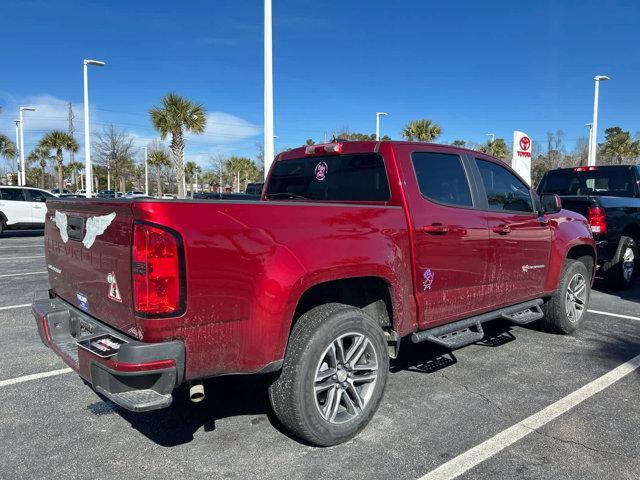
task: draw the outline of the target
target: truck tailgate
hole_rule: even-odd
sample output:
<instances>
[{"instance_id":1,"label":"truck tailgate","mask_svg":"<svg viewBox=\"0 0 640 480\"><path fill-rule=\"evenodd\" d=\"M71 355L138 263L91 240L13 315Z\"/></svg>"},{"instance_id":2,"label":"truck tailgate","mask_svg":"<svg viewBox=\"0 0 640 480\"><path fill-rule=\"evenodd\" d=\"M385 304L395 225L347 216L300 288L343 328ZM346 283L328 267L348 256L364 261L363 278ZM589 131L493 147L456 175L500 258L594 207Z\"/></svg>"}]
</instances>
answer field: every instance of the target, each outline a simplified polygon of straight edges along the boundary
<instances>
[{"instance_id":1,"label":"truck tailgate","mask_svg":"<svg viewBox=\"0 0 640 480\"><path fill-rule=\"evenodd\" d=\"M68 200L47 201L47 217L45 221L45 255L50 285L55 294L99 320L128 335L139 337L139 331L133 309L132 295L131 250L133 227L133 215L130 201Z\"/></svg>"},{"instance_id":2,"label":"truck tailgate","mask_svg":"<svg viewBox=\"0 0 640 480\"><path fill-rule=\"evenodd\" d=\"M560 196L562 204L562 208L573 211L582 215L585 217L588 217L588 210L590 206L597 206L597 202L593 197L589 196L566 196L562 195L564 196Z\"/></svg>"}]
</instances>

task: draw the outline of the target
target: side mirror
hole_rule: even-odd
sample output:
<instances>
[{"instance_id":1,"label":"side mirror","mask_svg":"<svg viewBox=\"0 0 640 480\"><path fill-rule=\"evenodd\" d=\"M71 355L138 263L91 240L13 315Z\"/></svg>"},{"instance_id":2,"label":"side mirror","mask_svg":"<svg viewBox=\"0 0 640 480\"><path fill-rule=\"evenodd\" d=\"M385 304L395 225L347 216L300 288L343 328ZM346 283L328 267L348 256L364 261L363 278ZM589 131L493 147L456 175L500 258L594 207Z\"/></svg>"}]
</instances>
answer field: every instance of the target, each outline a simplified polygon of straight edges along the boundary
<instances>
[{"instance_id":1,"label":"side mirror","mask_svg":"<svg viewBox=\"0 0 640 480\"><path fill-rule=\"evenodd\" d=\"M542 214L553 214L557 213L561 210L562 206L561 199L557 194L552 194L546 193L540 195L541 211Z\"/></svg>"}]
</instances>

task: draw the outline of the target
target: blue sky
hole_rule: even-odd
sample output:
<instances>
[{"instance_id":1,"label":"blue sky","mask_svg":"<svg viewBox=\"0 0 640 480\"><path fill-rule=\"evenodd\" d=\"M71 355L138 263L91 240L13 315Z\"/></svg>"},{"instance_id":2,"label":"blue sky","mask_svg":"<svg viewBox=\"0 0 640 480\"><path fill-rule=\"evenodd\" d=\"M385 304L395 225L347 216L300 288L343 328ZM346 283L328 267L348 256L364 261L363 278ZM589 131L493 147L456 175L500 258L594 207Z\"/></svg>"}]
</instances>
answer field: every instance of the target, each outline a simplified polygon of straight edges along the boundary
<instances>
[{"instance_id":1,"label":"blue sky","mask_svg":"<svg viewBox=\"0 0 640 480\"><path fill-rule=\"evenodd\" d=\"M544 143L547 130L563 130L568 148L587 133L584 123L591 122L594 74L608 74L612 79L601 87L599 139L606 127L616 124L635 134L640 128L640 1L588 1L486 2L273 0L275 114L276 150L301 145L307 138L322 139L323 133L347 126L353 131L374 132L376 110L390 113L382 122L382 131L397 139L404 123L415 118L431 118L443 127L442 142L459 138L483 143L487 131L510 140L514 129L522 130ZM106 60L107 67L89 71L93 131L111 122L129 130L141 147L154 137L147 112L166 92L175 91L203 104L211 114L206 135L189 140L186 155L206 165L208 156L217 153L254 155L262 136L262 1L111 1L23 0L3 5L4 22L0 31L2 67L0 71L0 131L13 138L18 105L34 104L39 110L25 119L27 151L44 130L66 126L66 102L73 101L77 139L82 143L82 58Z\"/></svg>"}]
</instances>

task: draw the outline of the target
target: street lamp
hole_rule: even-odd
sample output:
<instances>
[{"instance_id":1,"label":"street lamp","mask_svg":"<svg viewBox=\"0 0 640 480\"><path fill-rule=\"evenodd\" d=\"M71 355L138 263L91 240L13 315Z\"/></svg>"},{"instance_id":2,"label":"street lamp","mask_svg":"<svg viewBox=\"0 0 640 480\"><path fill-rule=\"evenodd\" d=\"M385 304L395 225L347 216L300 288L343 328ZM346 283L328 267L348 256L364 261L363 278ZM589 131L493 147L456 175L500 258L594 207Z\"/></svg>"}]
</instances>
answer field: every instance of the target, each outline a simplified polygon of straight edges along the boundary
<instances>
[{"instance_id":1,"label":"street lamp","mask_svg":"<svg viewBox=\"0 0 640 480\"><path fill-rule=\"evenodd\" d=\"M32 107L19 107L19 119L20 147L19 145L21 168L21 181L20 185L25 187L26 183L26 171L24 155L24 131L23 124L24 126L23 115L23 111L35 111L36 109Z\"/></svg>"},{"instance_id":2,"label":"street lamp","mask_svg":"<svg viewBox=\"0 0 640 480\"><path fill-rule=\"evenodd\" d=\"M264 170L265 180L274 157L274 143L273 139L274 127L273 100L272 38L272 0L264 0L264 143L263 148Z\"/></svg>"},{"instance_id":3,"label":"street lamp","mask_svg":"<svg viewBox=\"0 0 640 480\"><path fill-rule=\"evenodd\" d=\"M593 79L595 80L594 101L592 128L592 132L590 136L590 140L588 162L588 166L596 166L597 141L597 124L598 108L599 86L600 81L604 81L609 80L609 77L602 75L598 75Z\"/></svg>"},{"instance_id":4,"label":"street lamp","mask_svg":"<svg viewBox=\"0 0 640 480\"><path fill-rule=\"evenodd\" d=\"M377 112L376 115L376 141L379 141L380 139L380 117L383 116L387 116L388 114L384 112Z\"/></svg>"},{"instance_id":5,"label":"street lamp","mask_svg":"<svg viewBox=\"0 0 640 480\"><path fill-rule=\"evenodd\" d=\"M149 195L148 174L148 165L147 146L143 147L144 152L145 170L145 195L147 196Z\"/></svg>"},{"instance_id":6,"label":"street lamp","mask_svg":"<svg viewBox=\"0 0 640 480\"><path fill-rule=\"evenodd\" d=\"M93 180L90 155L90 144L89 121L89 111L88 88L88 65L92 65L101 67L105 65L105 62L95 60L85 59L83 62L84 86L84 122L85 144L85 166L86 188L86 197L89 198L92 196L92 178Z\"/></svg>"},{"instance_id":7,"label":"street lamp","mask_svg":"<svg viewBox=\"0 0 640 480\"><path fill-rule=\"evenodd\" d=\"M16 161L17 183L19 187L21 184L21 176L19 160L19 151L16 153ZM15 121L16 135L16 145L18 149L19 150L20 140L19 130L20 120L16 119Z\"/></svg>"},{"instance_id":8,"label":"street lamp","mask_svg":"<svg viewBox=\"0 0 640 480\"><path fill-rule=\"evenodd\" d=\"M493 133L486 133L485 135L489 137L491 137L490 144L492 144L493 143L495 138L495 134Z\"/></svg>"}]
</instances>

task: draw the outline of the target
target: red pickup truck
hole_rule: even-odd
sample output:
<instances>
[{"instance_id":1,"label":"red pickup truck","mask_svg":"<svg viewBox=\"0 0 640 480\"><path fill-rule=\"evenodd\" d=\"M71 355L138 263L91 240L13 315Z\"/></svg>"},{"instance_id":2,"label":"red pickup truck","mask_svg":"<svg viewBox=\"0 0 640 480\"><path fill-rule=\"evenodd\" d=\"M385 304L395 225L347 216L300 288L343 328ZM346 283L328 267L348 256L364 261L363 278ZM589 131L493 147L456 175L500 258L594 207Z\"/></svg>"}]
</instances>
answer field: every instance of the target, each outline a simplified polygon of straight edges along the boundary
<instances>
[{"instance_id":1,"label":"red pickup truck","mask_svg":"<svg viewBox=\"0 0 640 480\"><path fill-rule=\"evenodd\" d=\"M482 322L502 318L518 324L539 321L548 330L569 334L581 325L587 307L596 258L594 242L584 216L562 209L556 194L537 195L503 162L478 152L442 145L386 141L378 142L338 142L294 149L277 155L259 201L122 199L49 200L44 237L50 290L32 305L41 339L100 394L126 409L140 412L169 406L176 387L188 382L192 401L204 398L203 379L219 375L273 372L276 378L268 390L273 408L282 423L300 438L317 445L334 445L353 437L368 423L380 403L387 379L389 359L397 357L402 337L455 349L483 338Z\"/></svg>"}]
</instances>

